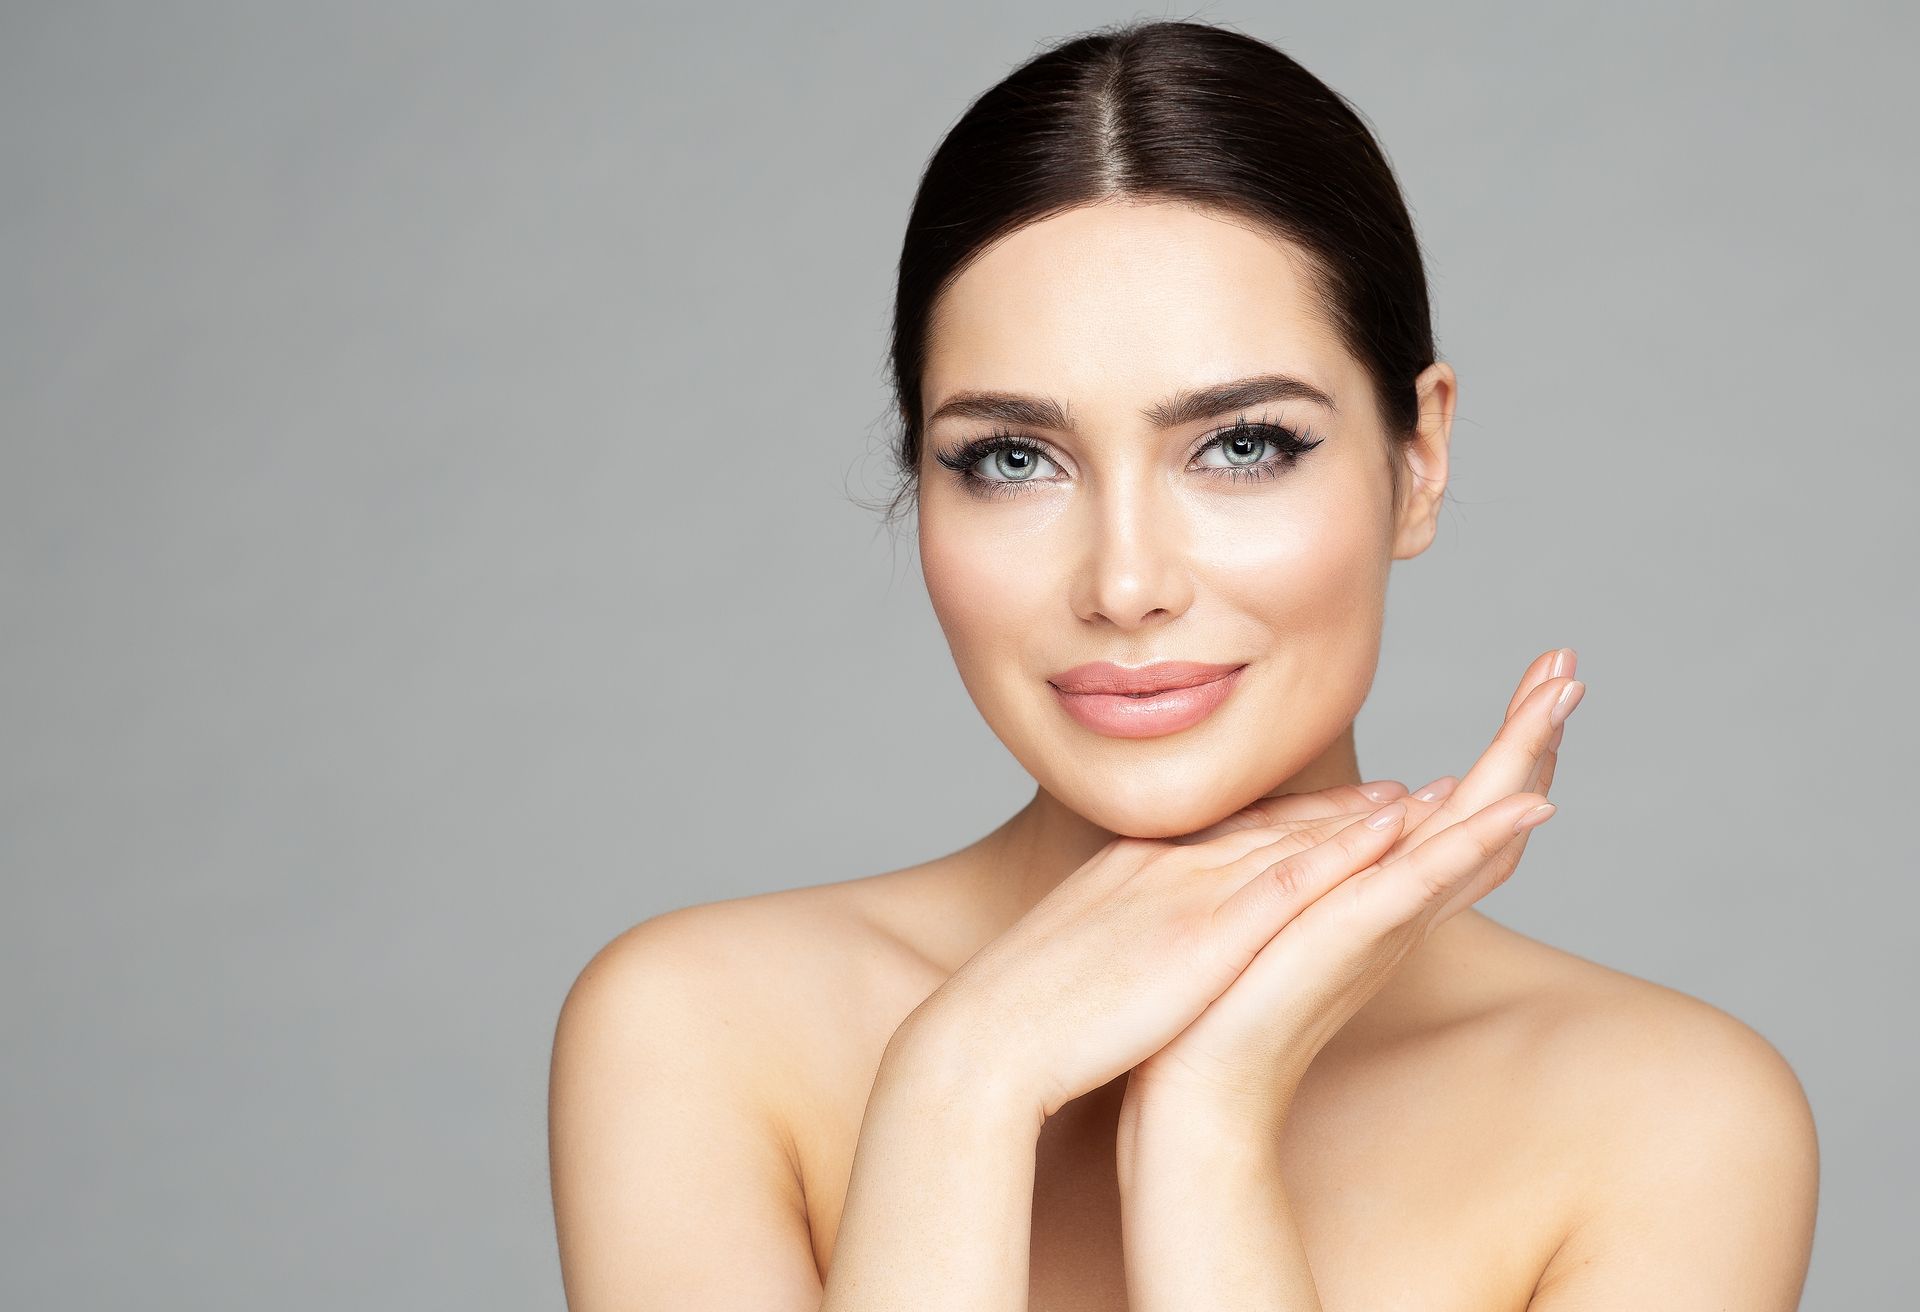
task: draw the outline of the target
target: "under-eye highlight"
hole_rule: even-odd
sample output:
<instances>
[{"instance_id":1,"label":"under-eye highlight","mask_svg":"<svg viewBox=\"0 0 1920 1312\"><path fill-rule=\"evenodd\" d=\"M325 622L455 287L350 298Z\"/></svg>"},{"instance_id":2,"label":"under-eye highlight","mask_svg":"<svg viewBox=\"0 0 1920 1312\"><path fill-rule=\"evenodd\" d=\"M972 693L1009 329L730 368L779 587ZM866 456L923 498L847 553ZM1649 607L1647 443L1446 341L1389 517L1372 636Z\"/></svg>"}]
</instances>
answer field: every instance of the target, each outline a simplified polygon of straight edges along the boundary
<instances>
[{"instance_id":1,"label":"under-eye highlight","mask_svg":"<svg viewBox=\"0 0 1920 1312\"><path fill-rule=\"evenodd\" d=\"M1022 487L1035 482L1052 483L1057 479L1038 479L1032 475L1040 460L1055 465L1042 442L1003 428L981 438L966 441L935 453L936 461L951 471L969 494L987 498L1016 494ZM1259 452L1263 443L1271 457L1242 464L1195 466L1215 477L1223 477L1234 482L1261 482L1277 477L1325 440L1314 436L1311 427L1299 430L1267 420L1251 422L1243 418L1201 440L1190 460L1214 448L1226 453L1238 448ZM1025 469L1024 475L1004 478L982 475L977 468L982 462L1005 453L1014 458L1015 467Z\"/></svg>"}]
</instances>

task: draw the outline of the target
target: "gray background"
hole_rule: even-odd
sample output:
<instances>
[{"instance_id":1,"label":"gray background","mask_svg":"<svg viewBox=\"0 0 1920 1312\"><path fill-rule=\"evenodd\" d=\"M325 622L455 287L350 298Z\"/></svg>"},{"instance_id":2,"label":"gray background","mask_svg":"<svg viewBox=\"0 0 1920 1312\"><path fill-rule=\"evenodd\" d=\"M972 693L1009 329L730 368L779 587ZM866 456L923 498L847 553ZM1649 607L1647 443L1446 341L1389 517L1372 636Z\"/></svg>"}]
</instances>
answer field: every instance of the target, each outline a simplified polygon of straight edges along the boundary
<instances>
[{"instance_id":1,"label":"gray background","mask_svg":"<svg viewBox=\"0 0 1920 1312\"><path fill-rule=\"evenodd\" d=\"M551 1025L574 973L612 935L664 908L887 870L951 850L1004 819L1032 787L968 702L925 600L909 536L882 531L885 325L902 222L925 157L971 98L1038 48L1086 27L1156 11L1025 2L995 6L6 5L0 18L0 859L0 1019L6 1038L0 1303L12 1308L559 1307L543 1121ZM1363 769L1414 784L1471 763L1530 656L1571 643L1590 686L1554 789L1563 812L1484 910L1530 935L1708 999L1762 1031L1800 1071L1820 1122L1825 1180L1806 1308L1890 1307L1909 1299L1916 1161L1911 796L1916 178L1910 6L1242 5L1192 11L1278 43L1359 105L1393 158L1429 253L1441 350L1462 374L1452 502L1435 548L1396 570L1381 675L1358 728Z\"/></svg>"}]
</instances>

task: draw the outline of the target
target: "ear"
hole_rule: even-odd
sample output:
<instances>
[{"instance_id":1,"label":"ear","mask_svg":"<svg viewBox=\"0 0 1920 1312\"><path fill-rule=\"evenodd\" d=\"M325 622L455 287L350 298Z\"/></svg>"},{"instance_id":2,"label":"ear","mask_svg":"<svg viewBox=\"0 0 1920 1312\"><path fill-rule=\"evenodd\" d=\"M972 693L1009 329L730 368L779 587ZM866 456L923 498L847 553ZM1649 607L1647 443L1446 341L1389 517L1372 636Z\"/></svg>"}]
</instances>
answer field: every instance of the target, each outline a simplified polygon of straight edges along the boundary
<instances>
[{"instance_id":1,"label":"ear","mask_svg":"<svg viewBox=\"0 0 1920 1312\"><path fill-rule=\"evenodd\" d=\"M1435 362L1415 378L1419 417L1415 436L1402 444L1406 465L1396 508L1392 559L1406 559L1418 555L1430 545L1436 535L1438 514L1447 482L1451 425L1457 398L1457 378L1447 362Z\"/></svg>"}]
</instances>

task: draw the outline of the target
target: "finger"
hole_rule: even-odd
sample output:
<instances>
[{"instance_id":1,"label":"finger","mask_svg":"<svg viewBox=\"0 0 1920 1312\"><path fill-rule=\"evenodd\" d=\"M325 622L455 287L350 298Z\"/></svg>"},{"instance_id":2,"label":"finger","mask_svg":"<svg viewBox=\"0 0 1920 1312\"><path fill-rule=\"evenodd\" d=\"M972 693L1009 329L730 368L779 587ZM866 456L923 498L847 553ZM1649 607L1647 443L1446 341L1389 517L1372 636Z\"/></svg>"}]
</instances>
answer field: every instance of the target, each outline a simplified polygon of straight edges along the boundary
<instances>
[{"instance_id":1,"label":"finger","mask_svg":"<svg viewBox=\"0 0 1920 1312\"><path fill-rule=\"evenodd\" d=\"M1552 678L1573 676L1577 663L1577 653L1572 647L1562 647L1543 654L1532 662L1521 679L1503 717L1510 718L1529 693L1541 683Z\"/></svg>"},{"instance_id":2,"label":"finger","mask_svg":"<svg viewBox=\"0 0 1920 1312\"><path fill-rule=\"evenodd\" d=\"M1306 819L1237 829L1197 844L1207 850L1194 854L1200 868L1219 868L1241 859L1255 850L1273 849L1270 859L1276 860L1290 852L1315 845L1337 831L1351 817L1329 816L1316 819Z\"/></svg>"},{"instance_id":3,"label":"finger","mask_svg":"<svg viewBox=\"0 0 1920 1312\"><path fill-rule=\"evenodd\" d=\"M1350 904L1344 910L1355 913L1380 934L1431 916L1516 836L1518 822L1536 825L1554 813L1535 809L1549 804L1541 794L1524 792L1503 798L1432 834L1406 854L1388 859L1377 868L1351 880Z\"/></svg>"},{"instance_id":4,"label":"finger","mask_svg":"<svg viewBox=\"0 0 1920 1312\"><path fill-rule=\"evenodd\" d=\"M1558 757L1558 748L1563 736L1565 726L1564 722L1553 730L1541 755L1535 765L1532 776L1523 790L1545 793L1551 781Z\"/></svg>"},{"instance_id":5,"label":"finger","mask_svg":"<svg viewBox=\"0 0 1920 1312\"><path fill-rule=\"evenodd\" d=\"M1255 852L1266 851L1266 861L1272 862L1325 841L1337 832L1378 812L1381 805L1369 802L1364 808L1316 818L1282 822L1274 825L1246 827L1207 841L1203 846L1207 851L1194 854L1204 867L1225 868ZM1408 807L1408 819L1400 833L1418 823L1438 807L1439 802L1407 796L1395 799Z\"/></svg>"},{"instance_id":6,"label":"finger","mask_svg":"<svg viewBox=\"0 0 1920 1312\"><path fill-rule=\"evenodd\" d=\"M1577 667L1577 653L1572 647L1562 647L1544 654L1530 665L1506 711L1505 720L1511 720L1533 689L1550 679L1573 676ZM1538 775L1544 756L1536 759L1527 779L1519 787L1526 791L1538 791ZM1547 745L1548 751L1558 747L1562 728L1556 728Z\"/></svg>"},{"instance_id":7,"label":"finger","mask_svg":"<svg viewBox=\"0 0 1920 1312\"><path fill-rule=\"evenodd\" d=\"M1405 799L1390 802L1362 820L1351 822L1314 846L1277 857L1270 849L1255 849L1216 872L1232 893L1214 909L1214 923L1251 958L1266 941L1322 894L1384 857L1411 812Z\"/></svg>"},{"instance_id":8,"label":"finger","mask_svg":"<svg viewBox=\"0 0 1920 1312\"><path fill-rule=\"evenodd\" d=\"M1566 695L1565 708L1569 713L1585 689L1581 681L1556 676L1534 686L1456 788L1445 798L1440 811L1403 836L1397 851L1405 853L1440 829L1508 795L1525 790L1556 726L1551 717L1557 700Z\"/></svg>"},{"instance_id":9,"label":"finger","mask_svg":"<svg viewBox=\"0 0 1920 1312\"><path fill-rule=\"evenodd\" d=\"M1433 920L1435 926L1480 900L1509 879L1522 859L1531 832L1530 828L1514 836L1466 885L1443 904ZM1550 750L1543 758L1537 783L1525 791L1548 796L1557 760L1557 753Z\"/></svg>"},{"instance_id":10,"label":"finger","mask_svg":"<svg viewBox=\"0 0 1920 1312\"><path fill-rule=\"evenodd\" d=\"M1176 845L1189 846L1208 842L1240 830L1269 828L1295 823L1311 822L1335 816L1368 813L1384 803L1406 795L1408 790L1399 781L1387 779L1353 784L1334 785L1320 790L1298 793L1269 793L1214 825L1172 840Z\"/></svg>"},{"instance_id":11,"label":"finger","mask_svg":"<svg viewBox=\"0 0 1920 1312\"><path fill-rule=\"evenodd\" d=\"M1397 780L1382 779L1354 784L1341 784L1306 792L1267 794L1236 813L1236 817L1247 817L1247 826L1266 826L1294 820L1313 819L1359 811L1370 812L1385 803L1407 795L1409 789Z\"/></svg>"}]
</instances>

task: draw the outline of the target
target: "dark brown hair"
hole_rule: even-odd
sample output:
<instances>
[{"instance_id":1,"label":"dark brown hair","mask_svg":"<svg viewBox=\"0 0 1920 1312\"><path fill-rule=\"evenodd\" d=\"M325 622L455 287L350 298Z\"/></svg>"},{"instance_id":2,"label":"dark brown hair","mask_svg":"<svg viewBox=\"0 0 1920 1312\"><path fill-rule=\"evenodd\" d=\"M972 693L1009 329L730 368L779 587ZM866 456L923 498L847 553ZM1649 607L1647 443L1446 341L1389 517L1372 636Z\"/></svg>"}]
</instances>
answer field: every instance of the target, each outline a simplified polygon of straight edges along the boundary
<instances>
[{"instance_id":1,"label":"dark brown hair","mask_svg":"<svg viewBox=\"0 0 1920 1312\"><path fill-rule=\"evenodd\" d=\"M898 432L893 455L902 481L888 515L915 497L924 418L921 384L930 320L940 295L981 251L1017 229L1073 207L1106 200L1168 200L1188 203L1236 216L1290 241L1306 257L1315 296L1326 321L1370 376L1400 477L1397 440L1410 438L1418 418L1414 378L1436 359L1424 265L1417 237L1391 168L1368 127L1348 102L1289 56L1263 41L1227 28L1184 21L1145 21L1093 30L1034 56L976 99L948 132L928 162L914 199L899 259L891 344L891 370Z\"/></svg>"}]
</instances>

